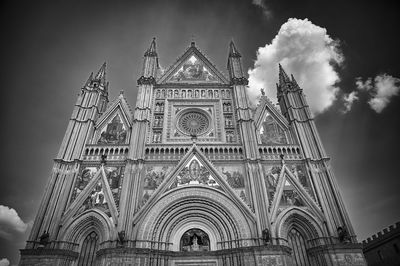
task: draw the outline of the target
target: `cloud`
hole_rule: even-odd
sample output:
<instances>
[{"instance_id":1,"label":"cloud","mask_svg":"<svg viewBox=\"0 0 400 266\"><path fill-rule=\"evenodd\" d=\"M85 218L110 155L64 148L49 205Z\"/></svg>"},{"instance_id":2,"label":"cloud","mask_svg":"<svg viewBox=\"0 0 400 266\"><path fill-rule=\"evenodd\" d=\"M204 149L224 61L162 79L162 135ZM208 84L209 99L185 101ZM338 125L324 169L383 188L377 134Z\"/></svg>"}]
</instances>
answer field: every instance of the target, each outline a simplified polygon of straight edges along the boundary
<instances>
[{"instance_id":1,"label":"cloud","mask_svg":"<svg viewBox=\"0 0 400 266\"><path fill-rule=\"evenodd\" d=\"M400 79L387 74L377 75L372 81L372 78L367 78L364 82L361 77L356 78L356 85L359 90L368 92L370 98L368 103L373 110L378 113L381 113L385 107L389 104L392 97L398 95L400 91Z\"/></svg>"},{"instance_id":2,"label":"cloud","mask_svg":"<svg viewBox=\"0 0 400 266\"><path fill-rule=\"evenodd\" d=\"M7 258L3 258L1 259L0 260L0 266L9 266L10 264L9 260Z\"/></svg>"},{"instance_id":3,"label":"cloud","mask_svg":"<svg viewBox=\"0 0 400 266\"><path fill-rule=\"evenodd\" d=\"M350 111L352 107L353 103L359 99L357 91L352 91L352 92L343 96L344 106L345 110L344 108L343 113L346 113Z\"/></svg>"},{"instance_id":4,"label":"cloud","mask_svg":"<svg viewBox=\"0 0 400 266\"><path fill-rule=\"evenodd\" d=\"M314 115L322 112L332 105L337 96L339 89L336 84L340 81L339 76L335 69L334 65L339 66L343 63L344 58L340 50L338 41L334 41L327 33L327 30L314 24L307 19L303 19L290 18L287 22L283 24L271 43L259 48L257 52L257 58L253 68L248 70L249 78L249 96L253 104L255 104L261 88L265 88L266 94L270 99L276 102L276 87L275 85L278 81L278 63L282 64L288 74L292 73L306 94L308 102Z\"/></svg>"},{"instance_id":5,"label":"cloud","mask_svg":"<svg viewBox=\"0 0 400 266\"><path fill-rule=\"evenodd\" d=\"M23 233L27 230L28 226L28 224L23 222L16 211L12 208L6 206L0 205L0 237L2 237L8 239L12 238L13 234L16 233Z\"/></svg>"},{"instance_id":6,"label":"cloud","mask_svg":"<svg viewBox=\"0 0 400 266\"><path fill-rule=\"evenodd\" d=\"M252 0L252 4L256 5L257 6L262 9L263 13L264 13L265 17L270 18L272 17L272 11L270 9L266 4L266 0Z\"/></svg>"}]
</instances>

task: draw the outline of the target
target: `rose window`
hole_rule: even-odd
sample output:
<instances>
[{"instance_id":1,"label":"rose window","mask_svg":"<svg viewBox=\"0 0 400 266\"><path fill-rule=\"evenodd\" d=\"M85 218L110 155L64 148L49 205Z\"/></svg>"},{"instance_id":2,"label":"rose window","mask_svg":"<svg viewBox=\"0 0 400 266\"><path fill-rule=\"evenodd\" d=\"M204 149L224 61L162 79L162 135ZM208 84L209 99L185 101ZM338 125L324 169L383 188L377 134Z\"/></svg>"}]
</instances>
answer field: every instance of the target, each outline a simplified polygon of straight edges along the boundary
<instances>
[{"instance_id":1,"label":"rose window","mask_svg":"<svg viewBox=\"0 0 400 266\"><path fill-rule=\"evenodd\" d=\"M207 115L200 111L194 110L196 111L192 111L184 113L185 114L181 115L178 121L178 127L182 133L189 135L201 135L205 133L206 133L209 128L210 124L210 121Z\"/></svg>"}]
</instances>

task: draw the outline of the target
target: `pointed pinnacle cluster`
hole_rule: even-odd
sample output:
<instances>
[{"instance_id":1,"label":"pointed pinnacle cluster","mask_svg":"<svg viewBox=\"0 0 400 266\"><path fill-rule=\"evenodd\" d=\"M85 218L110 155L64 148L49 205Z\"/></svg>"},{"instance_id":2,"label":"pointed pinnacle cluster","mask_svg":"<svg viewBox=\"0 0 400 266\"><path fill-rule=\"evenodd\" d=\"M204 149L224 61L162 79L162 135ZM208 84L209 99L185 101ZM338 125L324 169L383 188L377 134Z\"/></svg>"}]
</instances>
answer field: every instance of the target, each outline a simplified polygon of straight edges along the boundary
<instances>
[{"instance_id":1,"label":"pointed pinnacle cluster","mask_svg":"<svg viewBox=\"0 0 400 266\"><path fill-rule=\"evenodd\" d=\"M152 56L157 57L156 48L156 41L155 43L156 38L154 36L153 38L149 48L147 50L144 55L146 58L146 56L150 56L150 57Z\"/></svg>"},{"instance_id":2,"label":"pointed pinnacle cluster","mask_svg":"<svg viewBox=\"0 0 400 266\"><path fill-rule=\"evenodd\" d=\"M279 85L278 83L276 84L277 88L277 92L278 96L284 91L285 91L288 89L300 89L300 88L297 82L292 74L290 79L289 77L283 68L281 64L279 64Z\"/></svg>"},{"instance_id":3,"label":"pointed pinnacle cluster","mask_svg":"<svg viewBox=\"0 0 400 266\"><path fill-rule=\"evenodd\" d=\"M237 49L232 39L229 46L229 57L241 57L241 55Z\"/></svg>"}]
</instances>

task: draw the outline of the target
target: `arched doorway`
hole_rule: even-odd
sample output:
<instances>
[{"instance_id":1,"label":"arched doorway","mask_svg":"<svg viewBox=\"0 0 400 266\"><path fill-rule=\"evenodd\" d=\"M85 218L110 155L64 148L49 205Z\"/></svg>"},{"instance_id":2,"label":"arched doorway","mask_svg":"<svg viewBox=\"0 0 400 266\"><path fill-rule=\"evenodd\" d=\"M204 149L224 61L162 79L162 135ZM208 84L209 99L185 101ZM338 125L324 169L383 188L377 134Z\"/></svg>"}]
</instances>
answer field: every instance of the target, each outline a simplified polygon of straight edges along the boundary
<instances>
[{"instance_id":1,"label":"arched doorway","mask_svg":"<svg viewBox=\"0 0 400 266\"><path fill-rule=\"evenodd\" d=\"M308 254L307 255L306 244L306 240L302 234L295 228L292 228L288 233L288 238L289 246L290 246L292 250L292 256L294 261L297 266L306 266L311 265Z\"/></svg>"},{"instance_id":2,"label":"arched doorway","mask_svg":"<svg viewBox=\"0 0 400 266\"><path fill-rule=\"evenodd\" d=\"M82 244L77 265L80 266L89 266L94 265L96 254L97 249L98 251L99 241L99 237L96 232L92 231L87 235Z\"/></svg>"},{"instance_id":3,"label":"arched doorway","mask_svg":"<svg viewBox=\"0 0 400 266\"><path fill-rule=\"evenodd\" d=\"M208 234L203 231L203 230L195 228L188 230L182 235L180 242L180 251L209 251L210 249L210 240Z\"/></svg>"}]
</instances>

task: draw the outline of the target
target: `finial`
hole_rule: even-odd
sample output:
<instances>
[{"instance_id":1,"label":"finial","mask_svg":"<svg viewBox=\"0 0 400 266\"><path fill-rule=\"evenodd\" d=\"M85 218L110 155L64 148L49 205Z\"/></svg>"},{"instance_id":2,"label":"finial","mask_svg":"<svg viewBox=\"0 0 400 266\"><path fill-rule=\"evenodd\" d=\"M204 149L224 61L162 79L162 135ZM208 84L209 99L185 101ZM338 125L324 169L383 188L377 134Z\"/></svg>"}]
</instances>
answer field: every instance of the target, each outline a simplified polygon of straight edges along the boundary
<instances>
[{"instance_id":1,"label":"finial","mask_svg":"<svg viewBox=\"0 0 400 266\"><path fill-rule=\"evenodd\" d=\"M193 33L191 36L191 47L195 47L195 36Z\"/></svg>"},{"instance_id":2,"label":"finial","mask_svg":"<svg viewBox=\"0 0 400 266\"><path fill-rule=\"evenodd\" d=\"M104 85L106 76L106 63L105 61L99 70L95 77L96 80L100 80L103 85Z\"/></svg>"},{"instance_id":3,"label":"finial","mask_svg":"<svg viewBox=\"0 0 400 266\"><path fill-rule=\"evenodd\" d=\"M241 55L236 47L234 43L233 38L232 38L230 42L229 52L229 56L232 57L241 57Z\"/></svg>"},{"instance_id":4,"label":"finial","mask_svg":"<svg viewBox=\"0 0 400 266\"><path fill-rule=\"evenodd\" d=\"M290 80L288 76L280 63L278 64L279 68L279 82L281 86L282 84L290 82Z\"/></svg>"}]
</instances>

